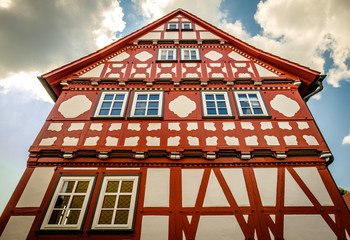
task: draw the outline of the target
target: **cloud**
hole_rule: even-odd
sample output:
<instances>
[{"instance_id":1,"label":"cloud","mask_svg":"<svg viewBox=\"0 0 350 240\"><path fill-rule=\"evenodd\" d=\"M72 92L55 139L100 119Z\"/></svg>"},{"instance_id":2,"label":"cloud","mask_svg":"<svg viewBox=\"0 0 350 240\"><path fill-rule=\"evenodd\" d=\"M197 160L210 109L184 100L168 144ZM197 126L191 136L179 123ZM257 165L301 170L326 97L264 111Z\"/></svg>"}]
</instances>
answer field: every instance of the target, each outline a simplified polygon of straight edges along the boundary
<instances>
[{"instance_id":1,"label":"cloud","mask_svg":"<svg viewBox=\"0 0 350 240\"><path fill-rule=\"evenodd\" d=\"M21 73L12 74L5 78L0 81L0 94L7 94L10 92L17 92L22 95L23 91L27 98L31 98L42 101L52 103L52 101L46 91L37 78L39 76L39 72L29 72L31 73L19 72Z\"/></svg>"},{"instance_id":2,"label":"cloud","mask_svg":"<svg viewBox=\"0 0 350 240\"><path fill-rule=\"evenodd\" d=\"M350 144L350 134L347 136L345 136L342 142L343 145L348 144Z\"/></svg>"}]
</instances>

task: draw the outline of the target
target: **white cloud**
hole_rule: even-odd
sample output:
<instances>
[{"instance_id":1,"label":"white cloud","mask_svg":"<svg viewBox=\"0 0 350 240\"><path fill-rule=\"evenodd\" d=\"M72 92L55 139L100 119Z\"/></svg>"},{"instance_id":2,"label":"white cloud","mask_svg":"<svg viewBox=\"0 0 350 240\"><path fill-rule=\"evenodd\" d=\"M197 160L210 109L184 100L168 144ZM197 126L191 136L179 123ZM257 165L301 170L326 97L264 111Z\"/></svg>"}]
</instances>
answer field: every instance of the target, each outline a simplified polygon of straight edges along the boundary
<instances>
[{"instance_id":1,"label":"white cloud","mask_svg":"<svg viewBox=\"0 0 350 240\"><path fill-rule=\"evenodd\" d=\"M250 39L250 35L247 33L242 24L241 21L238 20L234 23L227 22L226 18L225 20L224 18L221 23L220 23L218 27L224 31L239 39L243 41L246 41Z\"/></svg>"},{"instance_id":2,"label":"white cloud","mask_svg":"<svg viewBox=\"0 0 350 240\"><path fill-rule=\"evenodd\" d=\"M34 98L34 99L52 103L52 99L51 99L46 91L37 78L40 75L39 72L28 72L30 73L23 72L19 72L21 73L12 74L5 78L0 80L0 93L5 94L16 91L20 94L24 91L28 98Z\"/></svg>"},{"instance_id":3,"label":"white cloud","mask_svg":"<svg viewBox=\"0 0 350 240\"><path fill-rule=\"evenodd\" d=\"M350 133L348 136L344 137L343 141L342 142L343 145L348 144L350 144Z\"/></svg>"},{"instance_id":4,"label":"white cloud","mask_svg":"<svg viewBox=\"0 0 350 240\"><path fill-rule=\"evenodd\" d=\"M0 8L10 8L12 3L12 0L0 0Z\"/></svg>"},{"instance_id":5,"label":"white cloud","mask_svg":"<svg viewBox=\"0 0 350 240\"><path fill-rule=\"evenodd\" d=\"M94 32L97 36L95 40L98 47L99 48L101 48L111 43L115 40L116 40L116 34L117 32L121 32L125 29L126 25L126 22L122 20L124 16L123 9L120 5L118 1L117 1L112 4L112 5L109 10L103 13L104 19L100 28L94 31Z\"/></svg>"}]
</instances>

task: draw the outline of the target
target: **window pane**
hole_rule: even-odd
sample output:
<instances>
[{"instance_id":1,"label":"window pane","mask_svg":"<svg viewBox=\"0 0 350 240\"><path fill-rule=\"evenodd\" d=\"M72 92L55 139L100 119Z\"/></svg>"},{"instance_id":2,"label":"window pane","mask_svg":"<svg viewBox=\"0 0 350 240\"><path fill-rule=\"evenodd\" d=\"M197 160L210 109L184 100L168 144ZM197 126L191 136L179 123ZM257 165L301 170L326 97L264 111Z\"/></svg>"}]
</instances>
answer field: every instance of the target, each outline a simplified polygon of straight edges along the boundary
<instances>
[{"instance_id":1,"label":"window pane","mask_svg":"<svg viewBox=\"0 0 350 240\"><path fill-rule=\"evenodd\" d=\"M143 115L144 116L146 111L144 110L146 109L136 109L135 111L135 115L140 115L138 116Z\"/></svg>"},{"instance_id":2,"label":"window pane","mask_svg":"<svg viewBox=\"0 0 350 240\"><path fill-rule=\"evenodd\" d=\"M252 114L251 109L249 108L242 108L243 115L244 114Z\"/></svg>"},{"instance_id":3,"label":"window pane","mask_svg":"<svg viewBox=\"0 0 350 240\"><path fill-rule=\"evenodd\" d=\"M251 101L251 106L254 107L260 107L260 103L257 101Z\"/></svg>"},{"instance_id":4,"label":"window pane","mask_svg":"<svg viewBox=\"0 0 350 240\"><path fill-rule=\"evenodd\" d=\"M61 193L71 193L73 190L73 186L74 188L75 181L64 181L61 191Z\"/></svg>"},{"instance_id":5,"label":"window pane","mask_svg":"<svg viewBox=\"0 0 350 240\"><path fill-rule=\"evenodd\" d=\"M78 221L80 213L80 210L70 210L68 214L66 224L76 224Z\"/></svg>"},{"instance_id":6,"label":"window pane","mask_svg":"<svg viewBox=\"0 0 350 240\"><path fill-rule=\"evenodd\" d=\"M159 94L150 94L149 100L159 100Z\"/></svg>"},{"instance_id":7,"label":"window pane","mask_svg":"<svg viewBox=\"0 0 350 240\"><path fill-rule=\"evenodd\" d=\"M114 210L102 210L100 216L98 223L99 224L110 224L112 223L113 211Z\"/></svg>"},{"instance_id":8,"label":"window pane","mask_svg":"<svg viewBox=\"0 0 350 240\"><path fill-rule=\"evenodd\" d=\"M250 107L249 102L247 101L240 101L241 108L242 107Z\"/></svg>"},{"instance_id":9,"label":"window pane","mask_svg":"<svg viewBox=\"0 0 350 240\"><path fill-rule=\"evenodd\" d=\"M124 100L125 95L123 94L116 94L115 96L115 100L121 100L119 101Z\"/></svg>"},{"instance_id":10,"label":"window pane","mask_svg":"<svg viewBox=\"0 0 350 240\"><path fill-rule=\"evenodd\" d=\"M213 101L207 101L206 104L207 102L207 107L210 108L215 108L215 102Z\"/></svg>"},{"instance_id":11,"label":"window pane","mask_svg":"<svg viewBox=\"0 0 350 240\"><path fill-rule=\"evenodd\" d=\"M166 60L167 55L166 57L166 51L162 50L164 51L161 51L161 60Z\"/></svg>"},{"instance_id":12,"label":"window pane","mask_svg":"<svg viewBox=\"0 0 350 240\"><path fill-rule=\"evenodd\" d=\"M137 100L147 100L147 94L140 94L137 96Z\"/></svg>"},{"instance_id":13,"label":"window pane","mask_svg":"<svg viewBox=\"0 0 350 240\"><path fill-rule=\"evenodd\" d=\"M109 114L109 109L101 109L99 113L99 115L105 116Z\"/></svg>"},{"instance_id":14,"label":"window pane","mask_svg":"<svg viewBox=\"0 0 350 240\"><path fill-rule=\"evenodd\" d=\"M258 101L257 94L249 94L249 99L251 100Z\"/></svg>"},{"instance_id":15,"label":"window pane","mask_svg":"<svg viewBox=\"0 0 350 240\"><path fill-rule=\"evenodd\" d=\"M206 94L205 97L206 100L214 100L214 95L210 94Z\"/></svg>"},{"instance_id":16,"label":"window pane","mask_svg":"<svg viewBox=\"0 0 350 240\"><path fill-rule=\"evenodd\" d=\"M75 192L78 193L86 193L89 183L88 181L79 181L76 188Z\"/></svg>"},{"instance_id":17,"label":"window pane","mask_svg":"<svg viewBox=\"0 0 350 240\"><path fill-rule=\"evenodd\" d=\"M118 206L116 207L121 208L128 208L130 207L131 195L121 195L119 198L118 202Z\"/></svg>"},{"instance_id":18,"label":"window pane","mask_svg":"<svg viewBox=\"0 0 350 240\"><path fill-rule=\"evenodd\" d=\"M173 60L174 58L174 54L172 53L175 53L171 50L169 50L168 53L168 60Z\"/></svg>"},{"instance_id":19,"label":"window pane","mask_svg":"<svg viewBox=\"0 0 350 240\"><path fill-rule=\"evenodd\" d=\"M146 106L146 102L137 102L136 104L136 108L145 108Z\"/></svg>"},{"instance_id":20,"label":"window pane","mask_svg":"<svg viewBox=\"0 0 350 240\"><path fill-rule=\"evenodd\" d=\"M112 94L106 94L104 98L104 100L113 100L114 95Z\"/></svg>"},{"instance_id":21,"label":"window pane","mask_svg":"<svg viewBox=\"0 0 350 240\"><path fill-rule=\"evenodd\" d=\"M246 95L247 94L238 94L238 98L241 100L246 101L248 101L248 99Z\"/></svg>"},{"instance_id":22,"label":"window pane","mask_svg":"<svg viewBox=\"0 0 350 240\"><path fill-rule=\"evenodd\" d=\"M147 114L147 115L151 116L158 115L158 109L148 109Z\"/></svg>"},{"instance_id":23,"label":"window pane","mask_svg":"<svg viewBox=\"0 0 350 240\"><path fill-rule=\"evenodd\" d=\"M187 60L189 59L189 50L185 50L183 51L184 55L184 59Z\"/></svg>"},{"instance_id":24,"label":"window pane","mask_svg":"<svg viewBox=\"0 0 350 240\"><path fill-rule=\"evenodd\" d=\"M197 59L197 57L196 50L192 50L191 53L191 58L192 60Z\"/></svg>"},{"instance_id":25,"label":"window pane","mask_svg":"<svg viewBox=\"0 0 350 240\"><path fill-rule=\"evenodd\" d=\"M263 114L263 112L261 108L253 108L254 114Z\"/></svg>"},{"instance_id":26,"label":"window pane","mask_svg":"<svg viewBox=\"0 0 350 240\"><path fill-rule=\"evenodd\" d=\"M221 108L225 108L226 106L226 105L225 101L218 101L217 104L217 106Z\"/></svg>"},{"instance_id":27,"label":"window pane","mask_svg":"<svg viewBox=\"0 0 350 240\"><path fill-rule=\"evenodd\" d=\"M119 109L114 109L111 111L111 115L116 116L120 116L121 114L121 110Z\"/></svg>"},{"instance_id":28,"label":"window pane","mask_svg":"<svg viewBox=\"0 0 350 240\"><path fill-rule=\"evenodd\" d=\"M118 210L115 218L115 224L127 224L128 220L129 210Z\"/></svg>"},{"instance_id":29,"label":"window pane","mask_svg":"<svg viewBox=\"0 0 350 240\"><path fill-rule=\"evenodd\" d=\"M111 104L111 102L103 102L101 106L101 108L110 108Z\"/></svg>"},{"instance_id":30,"label":"window pane","mask_svg":"<svg viewBox=\"0 0 350 240\"><path fill-rule=\"evenodd\" d=\"M62 220L64 212L64 210L53 210L49 220L48 223L49 224L59 224Z\"/></svg>"},{"instance_id":31,"label":"window pane","mask_svg":"<svg viewBox=\"0 0 350 240\"><path fill-rule=\"evenodd\" d=\"M111 193L113 192L114 193L118 192L119 185L119 181L109 181L107 185L106 192Z\"/></svg>"},{"instance_id":32,"label":"window pane","mask_svg":"<svg viewBox=\"0 0 350 240\"><path fill-rule=\"evenodd\" d=\"M68 205L68 201L69 203L70 196L58 196L58 197L54 206L56 208L66 208Z\"/></svg>"},{"instance_id":33,"label":"window pane","mask_svg":"<svg viewBox=\"0 0 350 240\"><path fill-rule=\"evenodd\" d=\"M81 208L83 204L85 197L86 196L74 196L71 203L70 208Z\"/></svg>"},{"instance_id":34,"label":"window pane","mask_svg":"<svg viewBox=\"0 0 350 240\"><path fill-rule=\"evenodd\" d=\"M217 113L216 114L216 109L214 108L208 108L207 111L208 115L216 115Z\"/></svg>"},{"instance_id":35,"label":"window pane","mask_svg":"<svg viewBox=\"0 0 350 240\"><path fill-rule=\"evenodd\" d=\"M114 208L116 199L116 196L114 195L109 195L105 196L103 201L102 208Z\"/></svg>"},{"instance_id":36,"label":"window pane","mask_svg":"<svg viewBox=\"0 0 350 240\"><path fill-rule=\"evenodd\" d=\"M131 181L124 181L122 182L121 191L119 192L124 193L131 193L133 188L133 183L135 182Z\"/></svg>"},{"instance_id":37,"label":"window pane","mask_svg":"<svg viewBox=\"0 0 350 240\"><path fill-rule=\"evenodd\" d=\"M113 104L113 108L122 108L123 102L114 102Z\"/></svg>"},{"instance_id":38,"label":"window pane","mask_svg":"<svg viewBox=\"0 0 350 240\"><path fill-rule=\"evenodd\" d=\"M225 100L224 94L216 94L216 99L219 100Z\"/></svg>"},{"instance_id":39,"label":"window pane","mask_svg":"<svg viewBox=\"0 0 350 240\"><path fill-rule=\"evenodd\" d=\"M151 108L158 108L159 103L157 102L149 102L149 103L148 107Z\"/></svg>"},{"instance_id":40,"label":"window pane","mask_svg":"<svg viewBox=\"0 0 350 240\"><path fill-rule=\"evenodd\" d=\"M220 108L218 109L219 115L227 115L228 113L226 108Z\"/></svg>"}]
</instances>

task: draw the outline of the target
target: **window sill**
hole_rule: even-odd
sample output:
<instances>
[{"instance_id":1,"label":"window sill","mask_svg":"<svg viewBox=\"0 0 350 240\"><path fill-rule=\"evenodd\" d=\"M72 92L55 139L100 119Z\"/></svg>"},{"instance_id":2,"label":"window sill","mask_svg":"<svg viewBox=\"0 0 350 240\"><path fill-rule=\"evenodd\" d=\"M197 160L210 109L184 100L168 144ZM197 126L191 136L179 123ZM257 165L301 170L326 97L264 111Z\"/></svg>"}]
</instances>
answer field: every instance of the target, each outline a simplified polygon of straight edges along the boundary
<instances>
[{"instance_id":1,"label":"window sill","mask_svg":"<svg viewBox=\"0 0 350 240\"><path fill-rule=\"evenodd\" d=\"M40 229L35 231L36 234L80 234L84 232L82 230L68 229Z\"/></svg>"},{"instance_id":2,"label":"window sill","mask_svg":"<svg viewBox=\"0 0 350 240\"><path fill-rule=\"evenodd\" d=\"M239 119L270 119L273 118L269 115L261 116L254 115L251 115L247 116L239 116Z\"/></svg>"}]
</instances>

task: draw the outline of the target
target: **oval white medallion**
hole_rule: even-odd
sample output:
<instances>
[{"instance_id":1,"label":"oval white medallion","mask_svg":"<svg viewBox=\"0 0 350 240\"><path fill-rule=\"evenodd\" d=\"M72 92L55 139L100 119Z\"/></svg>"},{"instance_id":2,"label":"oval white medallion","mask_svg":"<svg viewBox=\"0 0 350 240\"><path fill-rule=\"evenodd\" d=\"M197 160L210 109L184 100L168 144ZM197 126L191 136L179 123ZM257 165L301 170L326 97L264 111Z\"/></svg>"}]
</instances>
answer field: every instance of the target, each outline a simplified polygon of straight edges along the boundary
<instances>
[{"instance_id":1,"label":"oval white medallion","mask_svg":"<svg viewBox=\"0 0 350 240\"><path fill-rule=\"evenodd\" d=\"M61 103L61 104L58 109L59 112L66 118L75 118L89 110L91 109L92 103L85 95L77 95L73 97Z\"/></svg>"},{"instance_id":2,"label":"oval white medallion","mask_svg":"<svg viewBox=\"0 0 350 240\"><path fill-rule=\"evenodd\" d=\"M292 117L299 111L300 107L298 103L294 100L286 96L281 94L277 94L274 98L270 103L272 108L287 117Z\"/></svg>"},{"instance_id":3,"label":"oval white medallion","mask_svg":"<svg viewBox=\"0 0 350 240\"><path fill-rule=\"evenodd\" d=\"M176 98L169 103L169 109L175 114L181 118L182 118L186 117L196 109L196 103L187 97L183 95L181 95Z\"/></svg>"}]
</instances>

